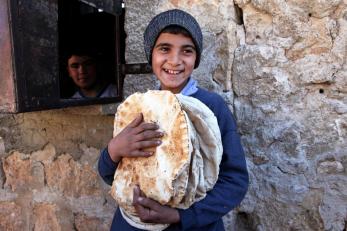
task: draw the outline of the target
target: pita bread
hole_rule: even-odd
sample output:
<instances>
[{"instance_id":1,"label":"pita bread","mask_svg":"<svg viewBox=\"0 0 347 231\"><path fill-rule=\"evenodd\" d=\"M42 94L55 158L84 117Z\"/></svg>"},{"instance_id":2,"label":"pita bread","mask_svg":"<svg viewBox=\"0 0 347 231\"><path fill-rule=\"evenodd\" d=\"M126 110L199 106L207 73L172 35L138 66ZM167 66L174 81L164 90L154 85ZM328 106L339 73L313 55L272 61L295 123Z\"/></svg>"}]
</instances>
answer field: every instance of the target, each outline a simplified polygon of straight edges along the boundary
<instances>
[{"instance_id":1,"label":"pita bread","mask_svg":"<svg viewBox=\"0 0 347 231\"><path fill-rule=\"evenodd\" d=\"M193 148L190 164L190 170L188 178L188 184L186 189L186 193L182 201L175 207L183 209L190 207L194 203L204 198L207 192L213 188L218 178L219 170L219 165L221 161L223 153L223 149L220 131L217 120L212 111L204 104L195 98L179 94L176 95L182 106L182 110L184 110L192 127L190 130L190 138Z\"/></svg>"},{"instance_id":2,"label":"pita bread","mask_svg":"<svg viewBox=\"0 0 347 231\"><path fill-rule=\"evenodd\" d=\"M130 96L118 107L115 120L114 129L114 137L140 113L143 114L145 122L156 122L165 135L162 139L162 144L155 149L154 155L149 157L129 158L123 158L119 164L116 171L112 188L112 194L120 206L133 215L135 211L132 205L133 195L133 189L137 184L147 197L155 200L164 205L173 205L173 201L179 201L183 198L188 179L188 171L190 159L188 129L185 114L175 95L168 91L148 91L146 94L136 93Z\"/></svg>"},{"instance_id":3,"label":"pita bread","mask_svg":"<svg viewBox=\"0 0 347 231\"><path fill-rule=\"evenodd\" d=\"M139 113L143 113L145 122L156 122L165 133L162 144L153 150L155 154L150 157L130 158L123 158L118 165L114 178L111 193L120 207L123 217L134 227L147 230L164 230L169 224L154 224L144 223L137 217L135 209L132 205L133 195L133 189L137 184L146 196L157 201L161 204L184 209L190 207L193 203L202 199L206 196L206 192L211 189L217 180L222 153L222 143L217 120L211 110L197 99L181 95L175 95L168 91L149 91L145 93L136 93L130 96L119 106L115 117L114 132L114 137L135 118Z\"/></svg>"}]
</instances>

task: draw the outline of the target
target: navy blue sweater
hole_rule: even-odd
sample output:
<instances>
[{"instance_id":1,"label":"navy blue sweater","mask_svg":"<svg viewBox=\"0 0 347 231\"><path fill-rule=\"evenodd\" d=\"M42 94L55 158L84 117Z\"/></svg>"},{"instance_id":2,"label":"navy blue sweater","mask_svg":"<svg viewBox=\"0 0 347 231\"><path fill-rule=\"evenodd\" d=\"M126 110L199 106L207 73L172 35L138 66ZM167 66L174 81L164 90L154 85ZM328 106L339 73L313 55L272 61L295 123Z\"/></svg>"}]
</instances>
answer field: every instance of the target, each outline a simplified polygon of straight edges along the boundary
<instances>
[{"instance_id":1,"label":"navy blue sweater","mask_svg":"<svg viewBox=\"0 0 347 231\"><path fill-rule=\"evenodd\" d=\"M209 107L216 117L221 132L223 148L223 154L218 179L213 189L207 193L207 196L202 200L193 204L189 209L179 209L180 219L180 223L169 226L166 230L171 231L177 230L206 231L224 230L222 217L234 208L241 202L245 195L248 187L248 176L244 153L241 144L235 121L232 114L223 99L218 94L209 92L200 88L199 90L191 96L199 100ZM106 183L112 184L114 174L117 166L112 162L106 148L101 153L98 167L99 173ZM112 223L111 230L130 231L140 230L131 226L125 221L120 213L119 209L117 209Z\"/></svg>"}]
</instances>

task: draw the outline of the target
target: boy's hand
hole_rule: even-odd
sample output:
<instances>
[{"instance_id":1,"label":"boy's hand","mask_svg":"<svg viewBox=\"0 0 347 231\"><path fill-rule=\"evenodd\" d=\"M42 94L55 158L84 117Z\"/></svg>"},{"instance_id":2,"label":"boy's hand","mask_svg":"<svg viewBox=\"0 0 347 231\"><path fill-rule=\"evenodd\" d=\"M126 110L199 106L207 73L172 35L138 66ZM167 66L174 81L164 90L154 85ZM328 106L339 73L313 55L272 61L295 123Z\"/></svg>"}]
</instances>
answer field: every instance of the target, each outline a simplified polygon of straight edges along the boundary
<instances>
[{"instance_id":1,"label":"boy's hand","mask_svg":"<svg viewBox=\"0 0 347 231\"><path fill-rule=\"evenodd\" d=\"M144 149L151 147L159 146L161 143L160 139L154 139L156 138L160 138L163 136L163 132L158 131L159 127L156 123L144 123L142 112L128 125L116 136L109 142L108 147L108 151L112 160L117 163L123 157L144 157L149 156L153 154L152 152L143 150Z\"/></svg>"},{"instance_id":2,"label":"boy's hand","mask_svg":"<svg viewBox=\"0 0 347 231\"><path fill-rule=\"evenodd\" d=\"M179 214L177 210L173 208L166 206L164 206L159 203L155 201L145 197L138 186L137 185L134 189L134 191L133 204L140 219L144 222L148 223L152 223L169 224L178 223L180 220Z\"/></svg>"}]
</instances>

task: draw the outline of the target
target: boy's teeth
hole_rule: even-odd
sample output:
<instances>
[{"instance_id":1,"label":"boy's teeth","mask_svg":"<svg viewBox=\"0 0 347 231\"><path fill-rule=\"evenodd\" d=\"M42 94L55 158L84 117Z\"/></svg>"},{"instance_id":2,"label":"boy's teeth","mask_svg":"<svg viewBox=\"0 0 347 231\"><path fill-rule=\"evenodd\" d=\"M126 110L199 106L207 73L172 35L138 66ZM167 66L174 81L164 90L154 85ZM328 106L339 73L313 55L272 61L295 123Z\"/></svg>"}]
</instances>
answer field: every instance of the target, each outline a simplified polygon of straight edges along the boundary
<instances>
[{"instance_id":1,"label":"boy's teeth","mask_svg":"<svg viewBox=\"0 0 347 231\"><path fill-rule=\"evenodd\" d=\"M179 74L180 72L181 71L168 70L167 68L166 71L170 74Z\"/></svg>"}]
</instances>

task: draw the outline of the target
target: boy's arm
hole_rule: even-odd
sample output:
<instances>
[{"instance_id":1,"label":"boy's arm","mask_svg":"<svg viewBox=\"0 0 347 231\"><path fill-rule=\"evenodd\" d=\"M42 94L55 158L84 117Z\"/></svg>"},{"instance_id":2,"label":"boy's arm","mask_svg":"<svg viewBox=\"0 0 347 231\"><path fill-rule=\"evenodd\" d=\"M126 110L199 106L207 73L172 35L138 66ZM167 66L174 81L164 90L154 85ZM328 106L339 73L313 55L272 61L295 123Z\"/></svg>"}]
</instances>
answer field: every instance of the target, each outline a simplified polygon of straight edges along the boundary
<instances>
[{"instance_id":1,"label":"boy's arm","mask_svg":"<svg viewBox=\"0 0 347 231\"><path fill-rule=\"evenodd\" d=\"M188 230L193 227L197 228L207 225L216 221L240 204L247 191L248 185L248 175L245 158L239 135L236 128L236 123L229 109L225 106L221 106L217 109L213 110L216 115L221 132L223 147L223 156L220 166L219 177L213 189L207 193L206 197L202 200L193 204L190 208L183 210L179 209L182 230Z\"/></svg>"},{"instance_id":2,"label":"boy's arm","mask_svg":"<svg viewBox=\"0 0 347 231\"><path fill-rule=\"evenodd\" d=\"M100 156L98 164L98 169L99 173L102 178L107 184L112 185L114 174L116 170L117 166L117 163L113 162L109 155L107 148L104 148L101 153Z\"/></svg>"}]
</instances>

